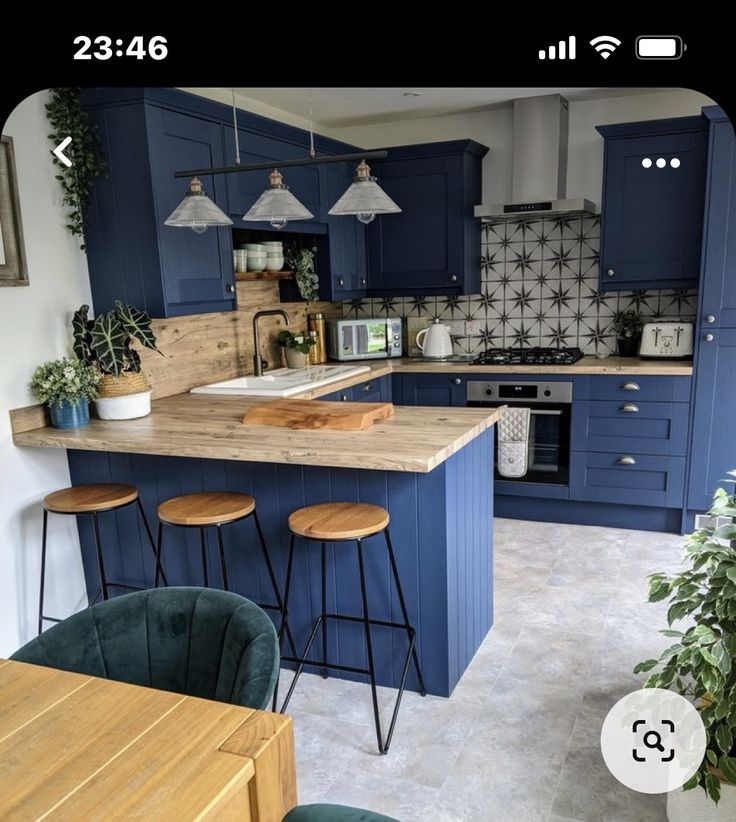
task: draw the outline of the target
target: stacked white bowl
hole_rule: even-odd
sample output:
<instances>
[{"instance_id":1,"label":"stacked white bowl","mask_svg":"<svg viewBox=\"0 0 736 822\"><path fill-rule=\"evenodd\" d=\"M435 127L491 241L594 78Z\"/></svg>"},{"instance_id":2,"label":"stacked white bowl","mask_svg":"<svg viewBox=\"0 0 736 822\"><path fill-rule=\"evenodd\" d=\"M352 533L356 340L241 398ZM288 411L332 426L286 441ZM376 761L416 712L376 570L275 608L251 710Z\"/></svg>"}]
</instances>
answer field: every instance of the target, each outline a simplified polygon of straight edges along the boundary
<instances>
[{"instance_id":1,"label":"stacked white bowl","mask_svg":"<svg viewBox=\"0 0 736 822\"><path fill-rule=\"evenodd\" d=\"M284 264L283 246L283 242L277 241L269 241L262 243L266 250L266 263L265 268L269 271L277 271L281 270Z\"/></svg>"},{"instance_id":2,"label":"stacked white bowl","mask_svg":"<svg viewBox=\"0 0 736 822\"><path fill-rule=\"evenodd\" d=\"M267 259L267 251L264 244L249 243L244 245L247 253L247 261L248 271L255 272L263 271L266 267Z\"/></svg>"}]
</instances>

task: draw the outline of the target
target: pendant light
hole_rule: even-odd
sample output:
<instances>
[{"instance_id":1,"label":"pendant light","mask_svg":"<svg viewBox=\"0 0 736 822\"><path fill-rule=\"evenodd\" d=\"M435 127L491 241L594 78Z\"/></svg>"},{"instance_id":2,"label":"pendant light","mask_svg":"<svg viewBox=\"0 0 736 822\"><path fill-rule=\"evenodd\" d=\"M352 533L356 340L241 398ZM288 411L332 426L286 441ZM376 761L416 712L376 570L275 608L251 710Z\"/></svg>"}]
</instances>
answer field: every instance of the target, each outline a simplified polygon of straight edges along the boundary
<instances>
[{"instance_id":1,"label":"pendant light","mask_svg":"<svg viewBox=\"0 0 736 822\"><path fill-rule=\"evenodd\" d=\"M199 178L193 177L190 181L189 188L184 198L165 221L165 225L176 227L184 227L192 229L195 233L202 233L212 226L226 226L234 224L230 218L205 194L203 186Z\"/></svg>"},{"instance_id":2,"label":"pendant light","mask_svg":"<svg viewBox=\"0 0 736 822\"><path fill-rule=\"evenodd\" d=\"M329 215L355 215L358 220L366 224L371 222L377 214L399 213L403 210L388 196L378 184L375 177L371 176L370 169L365 160L361 160L356 169L356 175L353 182L347 190L338 200L329 211Z\"/></svg>"},{"instance_id":3,"label":"pendant light","mask_svg":"<svg viewBox=\"0 0 736 822\"><path fill-rule=\"evenodd\" d=\"M269 174L269 182L260 197L243 217L243 221L260 221L269 222L274 229L282 229L289 220L307 220L314 216L289 190L283 182L283 177L276 167Z\"/></svg>"}]
</instances>

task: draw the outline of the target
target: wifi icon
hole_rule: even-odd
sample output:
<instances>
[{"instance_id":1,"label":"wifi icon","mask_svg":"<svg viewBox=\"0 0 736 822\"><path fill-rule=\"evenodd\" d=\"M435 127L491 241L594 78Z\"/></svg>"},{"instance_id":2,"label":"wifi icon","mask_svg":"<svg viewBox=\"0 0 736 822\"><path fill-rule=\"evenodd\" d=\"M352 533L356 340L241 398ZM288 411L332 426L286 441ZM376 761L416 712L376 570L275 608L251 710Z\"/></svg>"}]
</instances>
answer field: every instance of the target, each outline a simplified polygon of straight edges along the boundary
<instances>
[{"instance_id":1,"label":"wifi icon","mask_svg":"<svg viewBox=\"0 0 736 822\"><path fill-rule=\"evenodd\" d=\"M590 45L593 46L603 59L606 59L621 45L621 41L615 37L608 35L602 35L596 37L590 41Z\"/></svg>"}]
</instances>

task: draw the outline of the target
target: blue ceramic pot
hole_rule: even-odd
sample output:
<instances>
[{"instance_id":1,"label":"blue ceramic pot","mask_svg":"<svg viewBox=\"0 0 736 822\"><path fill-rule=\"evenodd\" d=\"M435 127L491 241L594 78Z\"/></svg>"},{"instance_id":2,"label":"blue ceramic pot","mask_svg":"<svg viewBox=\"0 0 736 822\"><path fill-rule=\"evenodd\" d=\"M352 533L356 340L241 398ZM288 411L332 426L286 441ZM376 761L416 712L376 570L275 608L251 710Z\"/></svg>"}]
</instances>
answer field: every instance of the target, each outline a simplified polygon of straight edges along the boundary
<instances>
[{"instance_id":1,"label":"blue ceramic pot","mask_svg":"<svg viewBox=\"0 0 736 822\"><path fill-rule=\"evenodd\" d=\"M89 405L86 400L82 400L76 404L52 405L49 406L51 422L52 426L61 429L67 429L81 427L88 425L90 421L89 410Z\"/></svg>"}]
</instances>

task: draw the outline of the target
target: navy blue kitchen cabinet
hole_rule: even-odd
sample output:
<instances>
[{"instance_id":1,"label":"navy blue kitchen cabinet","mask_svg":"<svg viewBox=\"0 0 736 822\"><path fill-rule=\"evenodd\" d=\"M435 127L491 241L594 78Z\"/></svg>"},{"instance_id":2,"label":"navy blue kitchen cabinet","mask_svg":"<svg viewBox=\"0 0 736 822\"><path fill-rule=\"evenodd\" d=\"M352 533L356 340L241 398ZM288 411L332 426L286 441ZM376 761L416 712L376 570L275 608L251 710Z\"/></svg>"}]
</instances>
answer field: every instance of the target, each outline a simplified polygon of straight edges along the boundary
<instances>
[{"instance_id":1,"label":"navy blue kitchen cabinet","mask_svg":"<svg viewBox=\"0 0 736 822\"><path fill-rule=\"evenodd\" d=\"M164 221L183 198L189 181L173 177L175 170L223 165L221 124L167 104L168 97L150 99L145 89L104 90L87 92L84 103L97 127L108 172L95 181L87 217L86 244L94 311L110 310L116 298L131 303L159 317L232 309L235 301L230 228L210 229L201 236L187 229L164 226ZM207 194L221 207L226 207L224 178L203 178Z\"/></svg>"},{"instance_id":2,"label":"navy blue kitchen cabinet","mask_svg":"<svg viewBox=\"0 0 736 822\"><path fill-rule=\"evenodd\" d=\"M377 402L388 402L392 400L392 387L391 376L387 375L379 378L371 380L316 398L325 401Z\"/></svg>"},{"instance_id":3,"label":"navy blue kitchen cabinet","mask_svg":"<svg viewBox=\"0 0 736 822\"><path fill-rule=\"evenodd\" d=\"M411 406L450 407L454 406L461 407L466 405L466 376L449 373L438 374L418 373L402 373L394 383L394 403ZM396 394L400 389L400 395Z\"/></svg>"},{"instance_id":4,"label":"navy blue kitchen cabinet","mask_svg":"<svg viewBox=\"0 0 736 822\"><path fill-rule=\"evenodd\" d=\"M370 295L445 295L478 293L480 289L480 223L474 216L474 207L481 200L481 162L488 149L472 139L390 148L388 159L373 162L372 169L380 185L401 209L401 213L378 216L368 227L368 286Z\"/></svg>"},{"instance_id":5,"label":"navy blue kitchen cabinet","mask_svg":"<svg viewBox=\"0 0 736 822\"><path fill-rule=\"evenodd\" d=\"M708 134L706 117L697 116L596 127L605 139L601 233L600 290L618 290L687 287L697 287L699 277L705 189Z\"/></svg>"}]
</instances>

